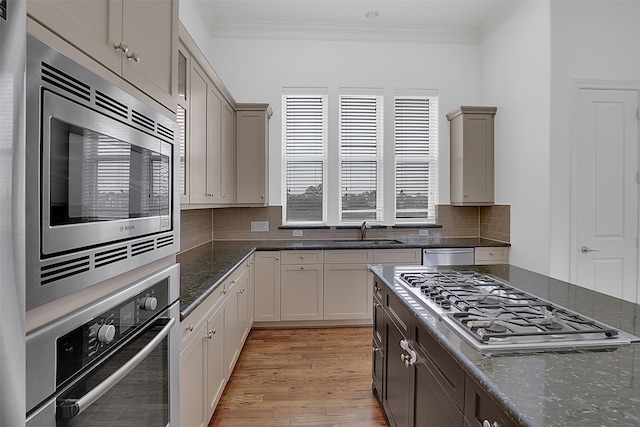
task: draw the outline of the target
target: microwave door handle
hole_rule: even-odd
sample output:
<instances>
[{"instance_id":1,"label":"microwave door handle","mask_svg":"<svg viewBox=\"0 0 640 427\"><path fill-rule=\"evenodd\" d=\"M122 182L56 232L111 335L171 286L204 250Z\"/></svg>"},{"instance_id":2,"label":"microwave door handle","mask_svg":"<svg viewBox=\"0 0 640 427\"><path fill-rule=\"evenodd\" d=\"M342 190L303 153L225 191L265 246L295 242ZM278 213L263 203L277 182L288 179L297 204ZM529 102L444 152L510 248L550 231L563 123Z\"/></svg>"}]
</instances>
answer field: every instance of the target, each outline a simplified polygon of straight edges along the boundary
<instances>
[{"instance_id":1,"label":"microwave door handle","mask_svg":"<svg viewBox=\"0 0 640 427\"><path fill-rule=\"evenodd\" d=\"M175 318L171 318L159 333L141 350L121 367L101 383L79 399L62 399L57 402L57 411L63 419L70 419L80 414L119 382L141 363L162 341L169 333L176 321Z\"/></svg>"}]
</instances>

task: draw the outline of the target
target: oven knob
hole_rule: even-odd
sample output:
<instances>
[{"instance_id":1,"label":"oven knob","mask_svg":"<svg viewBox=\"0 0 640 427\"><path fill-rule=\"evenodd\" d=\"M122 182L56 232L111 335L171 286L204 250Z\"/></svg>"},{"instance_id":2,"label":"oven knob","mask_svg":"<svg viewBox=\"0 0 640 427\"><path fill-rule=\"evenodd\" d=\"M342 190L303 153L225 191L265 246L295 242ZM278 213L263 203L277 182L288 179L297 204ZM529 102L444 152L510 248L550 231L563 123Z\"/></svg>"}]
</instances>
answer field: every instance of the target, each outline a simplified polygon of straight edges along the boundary
<instances>
[{"instance_id":1,"label":"oven knob","mask_svg":"<svg viewBox=\"0 0 640 427\"><path fill-rule=\"evenodd\" d=\"M156 309L157 305L157 298L155 297L145 297L140 300L140 308L143 310L148 311L152 311Z\"/></svg>"},{"instance_id":2,"label":"oven knob","mask_svg":"<svg viewBox=\"0 0 640 427\"><path fill-rule=\"evenodd\" d=\"M97 337L99 342L108 344L109 343L114 339L116 331L116 329L114 325L102 325L98 331L98 333Z\"/></svg>"}]
</instances>

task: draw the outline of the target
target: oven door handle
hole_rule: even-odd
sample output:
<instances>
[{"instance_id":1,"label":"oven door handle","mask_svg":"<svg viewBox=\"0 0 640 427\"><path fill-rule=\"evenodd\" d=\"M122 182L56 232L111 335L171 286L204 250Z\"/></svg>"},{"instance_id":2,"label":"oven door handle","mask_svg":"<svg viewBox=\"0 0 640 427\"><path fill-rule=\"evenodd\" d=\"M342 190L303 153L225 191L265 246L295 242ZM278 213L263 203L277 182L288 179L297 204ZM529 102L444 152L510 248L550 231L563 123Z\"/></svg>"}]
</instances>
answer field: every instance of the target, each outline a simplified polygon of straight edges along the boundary
<instances>
[{"instance_id":1,"label":"oven door handle","mask_svg":"<svg viewBox=\"0 0 640 427\"><path fill-rule=\"evenodd\" d=\"M119 382L141 363L162 341L169 333L171 329L175 324L175 318L171 318L158 334L143 348L133 357L101 383L79 399L61 399L56 404L56 411L58 415L64 419L70 419L80 414Z\"/></svg>"}]
</instances>

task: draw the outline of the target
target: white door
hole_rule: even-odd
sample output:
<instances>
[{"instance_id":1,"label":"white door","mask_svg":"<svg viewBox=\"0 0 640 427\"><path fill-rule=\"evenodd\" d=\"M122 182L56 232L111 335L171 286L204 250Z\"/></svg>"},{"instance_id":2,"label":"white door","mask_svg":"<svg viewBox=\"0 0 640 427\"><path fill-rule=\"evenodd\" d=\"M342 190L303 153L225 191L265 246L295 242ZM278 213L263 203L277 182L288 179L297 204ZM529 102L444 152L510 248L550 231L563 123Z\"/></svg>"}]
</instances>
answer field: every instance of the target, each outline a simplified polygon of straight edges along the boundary
<instances>
[{"instance_id":1,"label":"white door","mask_svg":"<svg viewBox=\"0 0 640 427\"><path fill-rule=\"evenodd\" d=\"M635 302L637 297L638 257L637 241L639 216L638 211L638 90L580 89L578 111L577 183L576 240L574 245L576 265L576 283L594 290Z\"/></svg>"}]
</instances>

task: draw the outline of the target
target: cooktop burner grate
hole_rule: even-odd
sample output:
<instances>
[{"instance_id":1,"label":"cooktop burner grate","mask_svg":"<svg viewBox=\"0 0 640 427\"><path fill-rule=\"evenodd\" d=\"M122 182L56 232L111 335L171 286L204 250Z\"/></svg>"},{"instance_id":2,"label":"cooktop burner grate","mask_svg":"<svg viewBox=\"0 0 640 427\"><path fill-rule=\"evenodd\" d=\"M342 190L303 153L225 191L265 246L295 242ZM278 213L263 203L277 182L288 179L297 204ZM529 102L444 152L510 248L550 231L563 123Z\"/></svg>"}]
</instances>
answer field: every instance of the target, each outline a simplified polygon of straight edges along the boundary
<instances>
[{"instance_id":1,"label":"cooktop burner grate","mask_svg":"<svg viewBox=\"0 0 640 427\"><path fill-rule=\"evenodd\" d=\"M496 278L473 271L430 271L397 271L397 276L422 303L428 309L437 315L470 342L479 348L502 349L577 347L590 345L599 347L626 344L631 343L629 339L621 337L619 331L592 319L518 289Z\"/></svg>"}]
</instances>

